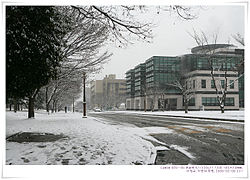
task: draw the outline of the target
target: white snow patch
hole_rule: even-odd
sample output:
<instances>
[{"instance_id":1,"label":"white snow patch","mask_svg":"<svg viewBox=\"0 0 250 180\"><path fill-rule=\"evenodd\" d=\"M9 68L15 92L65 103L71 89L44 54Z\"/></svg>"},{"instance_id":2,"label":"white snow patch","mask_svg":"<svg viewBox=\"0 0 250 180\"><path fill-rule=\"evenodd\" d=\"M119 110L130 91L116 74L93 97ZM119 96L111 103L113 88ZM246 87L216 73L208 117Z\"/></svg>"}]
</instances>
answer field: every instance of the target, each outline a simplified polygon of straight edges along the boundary
<instances>
[{"instance_id":1,"label":"white snow patch","mask_svg":"<svg viewBox=\"0 0 250 180\"><path fill-rule=\"evenodd\" d=\"M235 124L236 125L231 126L233 125L223 124L216 124L218 125L213 125L214 127L223 128L235 131L244 131L244 126Z\"/></svg>"},{"instance_id":2,"label":"white snow patch","mask_svg":"<svg viewBox=\"0 0 250 180\"><path fill-rule=\"evenodd\" d=\"M157 146L155 147L157 151L170 150L170 149L164 146Z\"/></svg>"},{"instance_id":3,"label":"white snow patch","mask_svg":"<svg viewBox=\"0 0 250 180\"><path fill-rule=\"evenodd\" d=\"M135 135L151 141L153 141L162 145L166 145L166 144L160 141L159 141L150 135L157 134L165 134L174 133L174 131L170 129L162 127L145 127L141 128L135 127L126 127L128 128L123 128L127 131L134 134Z\"/></svg>"},{"instance_id":4,"label":"white snow patch","mask_svg":"<svg viewBox=\"0 0 250 180\"><path fill-rule=\"evenodd\" d=\"M204 132L208 132L208 129L206 128L201 127L197 126L183 126L181 127L192 129L190 130L194 130Z\"/></svg>"},{"instance_id":5,"label":"white snow patch","mask_svg":"<svg viewBox=\"0 0 250 180\"><path fill-rule=\"evenodd\" d=\"M6 142L6 164L50 164L54 165L67 164L122 164L124 165L139 162L142 164L153 164L157 155L156 151L161 149L167 150L166 144L152 137L153 134L164 134L175 133L174 130L163 127L147 127L141 128L134 126L121 124L117 125L113 125L99 118L88 117L83 119L81 113L58 113L49 115L45 112L41 111L36 114L36 119L27 119L27 112L19 112L15 113L11 112L6 112L6 136L9 136L19 132L32 132L45 133L62 134L68 137L54 142L34 142L26 143ZM152 141L163 146L153 147Z\"/></svg>"},{"instance_id":6,"label":"white snow patch","mask_svg":"<svg viewBox=\"0 0 250 180\"><path fill-rule=\"evenodd\" d=\"M234 120L244 120L245 118L245 111L226 111L223 113L222 113L219 111L190 111L187 113L186 113L183 111L169 111L159 112L161 111L149 112L131 111L113 111L109 113L123 113L134 114L157 115L167 115L178 116L191 117L195 117L200 118L198 117L207 118L225 119Z\"/></svg>"},{"instance_id":7,"label":"white snow patch","mask_svg":"<svg viewBox=\"0 0 250 180\"><path fill-rule=\"evenodd\" d=\"M149 164L154 163L154 159L156 155L156 151L151 142L144 140L151 138L146 134L153 132L163 131L154 129L147 128L143 130L139 130L140 128L127 127L119 125L113 125L101 123L90 117L83 119L81 114L77 113L58 113L54 115L48 115L45 113L37 113L35 119L26 119L27 112L21 112L15 113L11 112L7 112L6 131L7 136L20 132L35 132L59 134L63 134L69 137L68 139L59 140L55 142L37 143L26 143L6 142L6 164L60 164L64 163L69 164L132 164L135 162L139 161L143 164Z\"/></svg>"},{"instance_id":8,"label":"white snow patch","mask_svg":"<svg viewBox=\"0 0 250 180\"><path fill-rule=\"evenodd\" d=\"M188 149L188 147L183 147L176 145L172 145L169 147L179 151L180 152L184 154L191 159L195 159L195 158L191 153L187 151Z\"/></svg>"}]
</instances>

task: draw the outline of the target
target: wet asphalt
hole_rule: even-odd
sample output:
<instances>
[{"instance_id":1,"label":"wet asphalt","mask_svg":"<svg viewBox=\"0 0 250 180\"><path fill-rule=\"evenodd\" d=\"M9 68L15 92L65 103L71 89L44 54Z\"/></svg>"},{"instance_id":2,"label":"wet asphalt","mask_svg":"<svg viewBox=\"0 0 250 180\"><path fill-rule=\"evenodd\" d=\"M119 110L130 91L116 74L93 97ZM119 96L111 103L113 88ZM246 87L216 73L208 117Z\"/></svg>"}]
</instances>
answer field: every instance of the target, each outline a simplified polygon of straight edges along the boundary
<instances>
[{"instance_id":1,"label":"wet asphalt","mask_svg":"<svg viewBox=\"0 0 250 180\"><path fill-rule=\"evenodd\" d=\"M244 165L244 123L242 122L221 121L213 120L204 120L181 118L180 117L176 118L160 116L122 113L98 112L100 113L89 113L88 115L93 117L102 118L103 121L107 121L111 124L118 124L127 125L131 124L141 128L146 127L164 127L172 130L174 133L168 133L150 134L156 139L164 143L168 150L158 150L155 162L156 165L229 165ZM163 146L153 141L151 143L155 146Z\"/></svg>"}]
</instances>

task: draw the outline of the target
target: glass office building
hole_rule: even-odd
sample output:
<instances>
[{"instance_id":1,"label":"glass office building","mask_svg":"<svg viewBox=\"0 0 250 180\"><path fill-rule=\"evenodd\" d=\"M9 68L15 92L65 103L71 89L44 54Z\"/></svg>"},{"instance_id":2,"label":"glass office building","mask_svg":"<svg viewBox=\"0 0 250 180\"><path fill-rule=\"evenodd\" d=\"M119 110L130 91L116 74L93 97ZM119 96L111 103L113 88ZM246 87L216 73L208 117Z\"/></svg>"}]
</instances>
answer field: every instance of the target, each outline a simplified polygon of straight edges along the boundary
<instances>
[{"instance_id":1,"label":"glass office building","mask_svg":"<svg viewBox=\"0 0 250 180\"><path fill-rule=\"evenodd\" d=\"M240 75L240 71L239 66L242 62L243 58L243 52L237 53L238 49L230 49L231 45L226 44L222 51L218 51L212 55L202 54L198 53L194 54L195 53L182 56L182 60L181 65L183 70L185 67L186 77L190 77L190 81L196 82L196 86L194 98L197 103L200 107L204 106L206 109L211 110L218 109L218 104L217 95L215 89L214 83L211 77L211 68L213 68L214 73L214 77L219 85L217 85L218 93L222 94L222 90L226 88L227 93L227 97L225 101L225 109L238 109L244 107L244 76ZM229 48L226 51L225 47ZM193 108L198 110L198 107ZM221 43L219 47L222 47ZM224 86L227 84L227 87Z\"/></svg>"},{"instance_id":2,"label":"glass office building","mask_svg":"<svg viewBox=\"0 0 250 180\"><path fill-rule=\"evenodd\" d=\"M180 58L178 57L157 56L154 56L144 62L146 63L146 80L147 88L155 87L159 87L167 93L179 93L179 92L176 88L172 88L174 87L169 85L172 84L178 79L180 72L179 73L180 67Z\"/></svg>"},{"instance_id":3,"label":"glass office building","mask_svg":"<svg viewBox=\"0 0 250 180\"><path fill-rule=\"evenodd\" d=\"M126 101L126 109L129 110L133 110L134 108L134 104L135 88L135 73L134 69L130 69L130 70L126 72L126 92L127 96Z\"/></svg>"},{"instance_id":4,"label":"glass office building","mask_svg":"<svg viewBox=\"0 0 250 180\"><path fill-rule=\"evenodd\" d=\"M244 51L240 53L237 53L238 49L235 49L234 46L225 44L206 46L209 50L213 49L215 53L211 55L208 50L204 51L203 47L196 47L191 50L193 54L188 54L180 56L153 56L126 73L128 98L127 99L127 109L140 110L158 110L162 109L167 110L184 110L184 104L183 93L175 84L177 82L184 79L187 87L191 89L189 93L193 95L189 100L189 110L198 110L202 109L209 110L219 110L218 102L215 87L225 88L227 84L227 97L225 103L225 110L234 110L244 106L244 76L240 76L239 70L237 68L244 58ZM214 70L215 83L211 76L211 66ZM134 91L132 91L132 87L134 87ZM131 75L133 71L134 76Z\"/></svg>"},{"instance_id":5,"label":"glass office building","mask_svg":"<svg viewBox=\"0 0 250 180\"><path fill-rule=\"evenodd\" d=\"M146 88L145 90L146 82L146 78L145 74L146 72L145 63L141 63L143 64L140 64L134 68L135 76L135 97L142 96L146 95L145 94Z\"/></svg>"}]
</instances>

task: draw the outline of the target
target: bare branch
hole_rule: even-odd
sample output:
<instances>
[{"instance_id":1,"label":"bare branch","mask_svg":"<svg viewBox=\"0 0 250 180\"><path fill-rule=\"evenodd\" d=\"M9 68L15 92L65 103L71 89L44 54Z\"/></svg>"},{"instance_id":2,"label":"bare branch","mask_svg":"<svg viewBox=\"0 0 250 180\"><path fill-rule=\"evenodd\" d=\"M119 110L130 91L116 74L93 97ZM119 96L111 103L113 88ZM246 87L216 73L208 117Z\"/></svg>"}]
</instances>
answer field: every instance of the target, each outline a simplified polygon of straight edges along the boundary
<instances>
[{"instance_id":1,"label":"bare branch","mask_svg":"<svg viewBox=\"0 0 250 180\"><path fill-rule=\"evenodd\" d=\"M245 46L244 37L242 37L242 35L238 33L236 35L232 35L233 39L237 41L235 42L238 42L240 45Z\"/></svg>"}]
</instances>

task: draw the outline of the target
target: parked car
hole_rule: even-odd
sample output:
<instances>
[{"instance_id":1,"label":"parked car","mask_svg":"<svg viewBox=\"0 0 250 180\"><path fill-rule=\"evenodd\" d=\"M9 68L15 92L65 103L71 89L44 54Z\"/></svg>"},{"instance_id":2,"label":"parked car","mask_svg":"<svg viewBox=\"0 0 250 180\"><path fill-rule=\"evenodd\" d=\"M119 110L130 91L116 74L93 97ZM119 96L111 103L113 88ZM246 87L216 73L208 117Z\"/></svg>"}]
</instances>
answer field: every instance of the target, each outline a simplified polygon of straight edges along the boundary
<instances>
[{"instance_id":1,"label":"parked car","mask_svg":"<svg viewBox=\"0 0 250 180\"><path fill-rule=\"evenodd\" d=\"M101 109L98 108L94 108L93 111L96 112L101 112Z\"/></svg>"}]
</instances>

